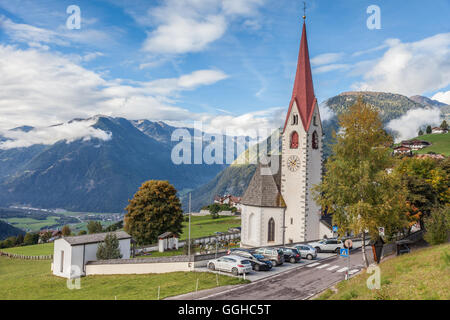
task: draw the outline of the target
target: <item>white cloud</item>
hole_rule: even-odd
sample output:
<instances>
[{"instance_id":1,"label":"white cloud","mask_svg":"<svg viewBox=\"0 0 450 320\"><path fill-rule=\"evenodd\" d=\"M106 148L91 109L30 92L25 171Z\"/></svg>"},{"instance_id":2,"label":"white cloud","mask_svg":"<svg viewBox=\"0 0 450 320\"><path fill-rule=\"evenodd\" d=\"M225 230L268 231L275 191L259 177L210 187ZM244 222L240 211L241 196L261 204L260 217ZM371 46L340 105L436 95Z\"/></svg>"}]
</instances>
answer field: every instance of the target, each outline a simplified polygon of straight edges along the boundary
<instances>
[{"instance_id":1,"label":"white cloud","mask_svg":"<svg viewBox=\"0 0 450 320\"><path fill-rule=\"evenodd\" d=\"M205 50L211 43L221 38L225 33L229 24L236 19L250 17L253 19L246 19L242 24L252 29L259 29L259 24L256 18L258 15L258 8L263 4L265 0L167 0L161 6L149 9L146 16L139 15L135 11L133 14L136 20L141 24L145 26L152 26L153 30L149 32L143 46L144 51L155 54L181 54L191 52L197 52Z\"/></svg>"},{"instance_id":2,"label":"white cloud","mask_svg":"<svg viewBox=\"0 0 450 320\"><path fill-rule=\"evenodd\" d=\"M321 121L323 122L327 121L331 119L335 116L335 114L331 108L329 108L326 102L324 102L319 105L320 115Z\"/></svg>"},{"instance_id":3,"label":"white cloud","mask_svg":"<svg viewBox=\"0 0 450 320\"><path fill-rule=\"evenodd\" d=\"M234 15L253 16L257 14L257 7L264 5L265 0L222 0L222 7L225 14L230 15Z\"/></svg>"},{"instance_id":4,"label":"white cloud","mask_svg":"<svg viewBox=\"0 0 450 320\"><path fill-rule=\"evenodd\" d=\"M346 64L328 64L330 65L325 65L318 67L313 70L313 72L317 74L324 73L337 70L342 70L351 68L351 66Z\"/></svg>"},{"instance_id":5,"label":"white cloud","mask_svg":"<svg viewBox=\"0 0 450 320\"><path fill-rule=\"evenodd\" d=\"M0 89L0 129L8 129L24 125L30 125L36 127L41 127L64 122L76 118L88 118L97 114L126 117L130 119L171 120L187 120L199 117L185 109L176 106L174 100L182 91L193 90L201 86L210 85L227 78L226 74L219 70L200 70L173 79L162 79L145 82L130 81L121 79L111 80L106 80L98 73L88 70L77 64L73 60L61 55L34 49L22 50L12 46L0 46Z\"/></svg>"},{"instance_id":6,"label":"white cloud","mask_svg":"<svg viewBox=\"0 0 450 320\"><path fill-rule=\"evenodd\" d=\"M385 42L389 48L381 59L373 63L365 73L363 81L354 85L357 90L381 91L399 93L408 96L416 95L446 87L450 84L450 50L450 33L442 33L416 42L404 43L399 40L391 39Z\"/></svg>"},{"instance_id":7,"label":"white cloud","mask_svg":"<svg viewBox=\"0 0 450 320\"><path fill-rule=\"evenodd\" d=\"M175 16L167 23L160 26L154 31L149 33L143 47L144 51L155 53L173 53L177 54L189 52L203 51L208 44L222 37L226 29L226 23L224 18L220 16L211 15L199 20L192 19L181 16Z\"/></svg>"},{"instance_id":8,"label":"white cloud","mask_svg":"<svg viewBox=\"0 0 450 320\"><path fill-rule=\"evenodd\" d=\"M445 91L447 92L439 92L435 94L432 98L432 100L436 100L443 103L450 105L450 91Z\"/></svg>"},{"instance_id":9,"label":"white cloud","mask_svg":"<svg viewBox=\"0 0 450 320\"><path fill-rule=\"evenodd\" d=\"M311 59L311 63L313 66L317 66L322 65L333 63L340 60L345 55L342 53L325 53L327 54L322 54L314 57L314 58Z\"/></svg>"},{"instance_id":10,"label":"white cloud","mask_svg":"<svg viewBox=\"0 0 450 320\"><path fill-rule=\"evenodd\" d=\"M387 128L392 130L398 133L398 137L396 139L397 143L399 141L416 137L418 134L419 128L429 125L439 125L441 120L440 117L440 111L437 107L432 109L414 109L409 111L404 115L397 119L392 120L387 124Z\"/></svg>"},{"instance_id":11,"label":"white cloud","mask_svg":"<svg viewBox=\"0 0 450 320\"><path fill-rule=\"evenodd\" d=\"M54 45L68 47L73 43L94 45L94 46L115 44L115 39L110 36L118 31L116 29L110 30L106 33L95 29L83 28L75 33L63 26L51 30L26 24L16 23L10 19L0 14L0 29L4 31L13 42L20 43L26 43L28 46L45 50L48 50L50 45Z\"/></svg>"},{"instance_id":12,"label":"white cloud","mask_svg":"<svg viewBox=\"0 0 450 320\"><path fill-rule=\"evenodd\" d=\"M282 107L278 107L276 108L272 108L265 110L252 112L236 116L230 115L220 115L216 116L204 115L199 119L203 122L203 128L205 132L214 133L225 133L230 136L248 136L255 139L261 134L265 139L274 130L278 129L284 124L285 118L285 113L286 109Z\"/></svg>"},{"instance_id":13,"label":"white cloud","mask_svg":"<svg viewBox=\"0 0 450 320\"><path fill-rule=\"evenodd\" d=\"M0 142L0 149L6 149L27 147L38 144L51 145L59 141L65 140L67 144L80 139L86 140L97 139L107 141L111 139L112 134L92 127L96 122L95 118L91 120L83 121L74 121L54 126L42 128L36 128L30 131L26 132L18 130L4 132L2 136L10 140Z\"/></svg>"}]
</instances>

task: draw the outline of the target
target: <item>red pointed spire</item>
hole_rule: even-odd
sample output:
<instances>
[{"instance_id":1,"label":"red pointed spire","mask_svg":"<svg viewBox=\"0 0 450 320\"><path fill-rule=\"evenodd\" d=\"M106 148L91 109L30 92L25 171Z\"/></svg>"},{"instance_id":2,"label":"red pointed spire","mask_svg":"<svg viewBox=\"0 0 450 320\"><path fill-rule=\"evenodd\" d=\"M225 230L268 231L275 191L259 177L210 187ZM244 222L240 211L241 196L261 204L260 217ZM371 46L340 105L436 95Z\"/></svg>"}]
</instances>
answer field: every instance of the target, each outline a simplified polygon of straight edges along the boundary
<instances>
[{"instance_id":1,"label":"red pointed spire","mask_svg":"<svg viewBox=\"0 0 450 320\"><path fill-rule=\"evenodd\" d=\"M315 97L309 55L305 22L303 26L301 42L296 75L293 92L284 128L285 129L287 125L292 109L295 100L305 131L306 130L308 132L313 112L317 101Z\"/></svg>"}]
</instances>

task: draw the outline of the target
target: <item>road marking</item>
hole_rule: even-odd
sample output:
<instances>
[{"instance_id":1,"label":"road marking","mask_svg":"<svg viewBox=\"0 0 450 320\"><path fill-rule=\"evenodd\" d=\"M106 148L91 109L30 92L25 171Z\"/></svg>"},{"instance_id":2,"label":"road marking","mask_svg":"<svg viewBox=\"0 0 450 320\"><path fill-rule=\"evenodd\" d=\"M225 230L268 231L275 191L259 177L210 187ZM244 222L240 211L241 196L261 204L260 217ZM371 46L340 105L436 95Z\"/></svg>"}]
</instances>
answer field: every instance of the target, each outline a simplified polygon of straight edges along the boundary
<instances>
[{"instance_id":1,"label":"road marking","mask_svg":"<svg viewBox=\"0 0 450 320\"><path fill-rule=\"evenodd\" d=\"M310 264L307 265L305 266L310 268L318 265L321 263L314 263Z\"/></svg>"},{"instance_id":2,"label":"road marking","mask_svg":"<svg viewBox=\"0 0 450 320\"><path fill-rule=\"evenodd\" d=\"M326 267L330 265L328 264L324 264L322 265L317 267L316 269L321 269Z\"/></svg>"},{"instance_id":3,"label":"road marking","mask_svg":"<svg viewBox=\"0 0 450 320\"><path fill-rule=\"evenodd\" d=\"M346 267L343 268L336 271L340 273L347 271L349 269Z\"/></svg>"},{"instance_id":4,"label":"road marking","mask_svg":"<svg viewBox=\"0 0 450 320\"><path fill-rule=\"evenodd\" d=\"M340 267L338 266L333 266L329 268L326 270L331 271L335 269Z\"/></svg>"},{"instance_id":5,"label":"road marking","mask_svg":"<svg viewBox=\"0 0 450 320\"><path fill-rule=\"evenodd\" d=\"M354 269L355 270L351 270L349 273L349 274L353 274L359 271L359 269Z\"/></svg>"}]
</instances>

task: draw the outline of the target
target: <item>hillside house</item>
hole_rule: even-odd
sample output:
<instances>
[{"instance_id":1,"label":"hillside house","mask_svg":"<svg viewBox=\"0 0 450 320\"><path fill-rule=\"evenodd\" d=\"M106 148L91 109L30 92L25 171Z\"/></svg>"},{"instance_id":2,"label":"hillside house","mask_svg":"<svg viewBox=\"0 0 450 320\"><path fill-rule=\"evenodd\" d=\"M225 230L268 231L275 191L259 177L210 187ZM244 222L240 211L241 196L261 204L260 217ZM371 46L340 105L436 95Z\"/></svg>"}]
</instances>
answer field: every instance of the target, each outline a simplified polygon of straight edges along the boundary
<instances>
[{"instance_id":1,"label":"hillside house","mask_svg":"<svg viewBox=\"0 0 450 320\"><path fill-rule=\"evenodd\" d=\"M215 196L214 203L219 204L226 204L230 206L231 207L235 207L239 212L241 209L241 197L236 197L231 195L227 195L223 197L219 196Z\"/></svg>"},{"instance_id":2,"label":"hillside house","mask_svg":"<svg viewBox=\"0 0 450 320\"><path fill-rule=\"evenodd\" d=\"M395 155L412 155L412 149L408 147L402 146L398 146L400 147L395 147L393 153Z\"/></svg>"},{"instance_id":3,"label":"hillside house","mask_svg":"<svg viewBox=\"0 0 450 320\"><path fill-rule=\"evenodd\" d=\"M130 259L131 251L132 237L124 231L117 231L119 232L104 233L70 237L66 237L59 239L54 242L54 250L52 267L52 271L54 275L70 279L85 275L85 266L90 261L97 261L97 257L96 257L98 246L101 243L105 240L106 235L113 234L118 238L120 251L123 259Z\"/></svg>"},{"instance_id":4,"label":"hillside house","mask_svg":"<svg viewBox=\"0 0 450 320\"><path fill-rule=\"evenodd\" d=\"M415 151L420 150L431 145L431 143L427 141L419 140L409 140L405 141L402 141L401 144L402 147L410 148L410 149Z\"/></svg>"},{"instance_id":5,"label":"hillside house","mask_svg":"<svg viewBox=\"0 0 450 320\"><path fill-rule=\"evenodd\" d=\"M432 128L432 134L441 134L448 133L448 130L443 129L439 127L436 127Z\"/></svg>"}]
</instances>

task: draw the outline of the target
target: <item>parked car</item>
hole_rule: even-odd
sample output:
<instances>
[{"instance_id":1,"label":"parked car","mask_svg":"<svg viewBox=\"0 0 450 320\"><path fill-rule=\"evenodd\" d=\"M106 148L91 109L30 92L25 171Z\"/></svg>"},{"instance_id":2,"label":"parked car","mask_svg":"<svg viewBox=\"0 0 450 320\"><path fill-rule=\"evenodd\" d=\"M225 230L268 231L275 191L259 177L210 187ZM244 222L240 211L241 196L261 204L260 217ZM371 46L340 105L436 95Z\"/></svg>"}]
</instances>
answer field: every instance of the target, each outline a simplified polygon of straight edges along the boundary
<instances>
[{"instance_id":1,"label":"parked car","mask_svg":"<svg viewBox=\"0 0 450 320\"><path fill-rule=\"evenodd\" d=\"M301 257L310 260L317 258L317 252L315 248L309 245L303 244L301 245L296 245L295 247L300 253Z\"/></svg>"},{"instance_id":2,"label":"parked car","mask_svg":"<svg viewBox=\"0 0 450 320\"><path fill-rule=\"evenodd\" d=\"M252 271L252 266L251 262L247 259L243 257L234 255L227 256L221 257L220 258L209 261L207 265L209 270L217 270L221 271L230 272L236 276L240 274L248 273Z\"/></svg>"},{"instance_id":3,"label":"parked car","mask_svg":"<svg viewBox=\"0 0 450 320\"><path fill-rule=\"evenodd\" d=\"M333 239L325 239L318 242L315 242L307 243L311 246L315 248L318 253L323 252L334 252L339 253L341 248L344 248L344 244L341 240Z\"/></svg>"},{"instance_id":4,"label":"parked car","mask_svg":"<svg viewBox=\"0 0 450 320\"><path fill-rule=\"evenodd\" d=\"M295 248L287 248L285 247L280 249L283 251L284 259L284 260L289 262L292 263L296 263L300 261L301 260L301 256L297 249Z\"/></svg>"},{"instance_id":5,"label":"parked car","mask_svg":"<svg viewBox=\"0 0 450 320\"><path fill-rule=\"evenodd\" d=\"M241 249L232 249L228 251L228 254L235 255L243 257L247 259L251 262L254 271L268 271L272 269L272 262L266 258L262 255L258 254L252 254L249 250Z\"/></svg>"},{"instance_id":6,"label":"parked car","mask_svg":"<svg viewBox=\"0 0 450 320\"><path fill-rule=\"evenodd\" d=\"M258 254L263 255L264 257L272 262L273 266L278 266L283 264L284 262L284 255L282 250L278 248L259 248L255 250L255 253Z\"/></svg>"}]
</instances>

